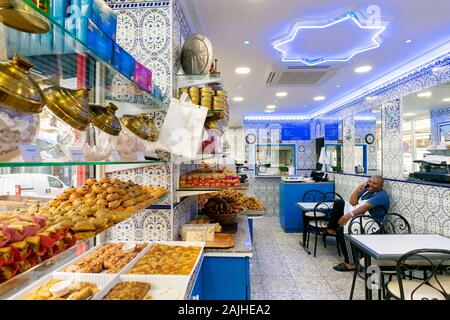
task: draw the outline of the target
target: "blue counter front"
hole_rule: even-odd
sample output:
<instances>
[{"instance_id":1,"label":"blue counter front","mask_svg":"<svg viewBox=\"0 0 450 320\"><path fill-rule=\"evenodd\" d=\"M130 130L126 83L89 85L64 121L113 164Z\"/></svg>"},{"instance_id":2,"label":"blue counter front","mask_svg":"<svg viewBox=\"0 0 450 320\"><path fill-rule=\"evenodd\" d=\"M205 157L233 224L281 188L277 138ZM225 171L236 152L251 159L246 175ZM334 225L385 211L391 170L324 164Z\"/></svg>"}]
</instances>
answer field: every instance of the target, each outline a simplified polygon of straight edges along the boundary
<instances>
[{"instance_id":1,"label":"blue counter front","mask_svg":"<svg viewBox=\"0 0 450 320\"><path fill-rule=\"evenodd\" d=\"M303 232L303 225L302 212L296 205L297 202L302 202L305 193L311 190L317 190L323 192L334 192L334 183L327 182L313 183L290 183L280 182L279 185L280 215L279 213L280 224L285 233L296 233Z\"/></svg>"}]
</instances>

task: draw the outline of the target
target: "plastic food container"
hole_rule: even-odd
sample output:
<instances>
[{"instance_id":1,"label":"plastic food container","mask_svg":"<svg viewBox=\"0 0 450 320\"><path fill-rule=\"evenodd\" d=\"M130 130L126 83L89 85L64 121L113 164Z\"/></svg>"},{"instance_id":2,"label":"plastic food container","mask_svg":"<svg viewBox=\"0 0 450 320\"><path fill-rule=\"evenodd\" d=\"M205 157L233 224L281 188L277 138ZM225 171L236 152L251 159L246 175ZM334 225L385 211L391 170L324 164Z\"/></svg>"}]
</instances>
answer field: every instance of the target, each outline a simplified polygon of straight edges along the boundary
<instances>
[{"instance_id":1,"label":"plastic food container","mask_svg":"<svg viewBox=\"0 0 450 320\"><path fill-rule=\"evenodd\" d=\"M7 162L19 157L20 157L20 153L19 146L22 144L30 144L34 143L39 131L39 115L20 112L5 108L0 107L0 162Z\"/></svg>"},{"instance_id":2,"label":"plastic food container","mask_svg":"<svg viewBox=\"0 0 450 320\"><path fill-rule=\"evenodd\" d=\"M138 161L138 152L144 152L149 142L139 137L134 133L130 131L127 127L124 126L120 134L115 140L115 148L119 153L121 160L126 162L128 161L132 162L134 161Z\"/></svg>"}]
</instances>

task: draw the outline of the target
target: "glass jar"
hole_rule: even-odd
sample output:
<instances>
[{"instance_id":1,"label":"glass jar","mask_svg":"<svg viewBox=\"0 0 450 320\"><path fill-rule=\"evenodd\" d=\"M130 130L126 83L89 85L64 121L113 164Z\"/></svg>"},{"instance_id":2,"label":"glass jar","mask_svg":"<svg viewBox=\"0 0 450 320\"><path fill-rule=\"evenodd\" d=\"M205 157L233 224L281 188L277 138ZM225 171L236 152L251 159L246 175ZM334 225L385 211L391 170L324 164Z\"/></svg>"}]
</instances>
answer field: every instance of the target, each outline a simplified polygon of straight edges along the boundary
<instances>
[{"instance_id":1,"label":"glass jar","mask_svg":"<svg viewBox=\"0 0 450 320\"><path fill-rule=\"evenodd\" d=\"M35 114L25 113L11 110L11 109L0 107L0 162L8 162L20 157L20 151L19 146L22 144L31 144L35 142L39 129L39 115Z\"/></svg>"},{"instance_id":2,"label":"glass jar","mask_svg":"<svg viewBox=\"0 0 450 320\"><path fill-rule=\"evenodd\" d=\"M118 137L109 134L103 131L96 127L91 126L88 131L91 139L90 139L89 143L85 143L82 148L83 148L85 159L87 161L102 161L111 160L112 155L112 151L117 144Z\"/></svg>"},{"instance_id":3,"label":"glass jar","mask_svg":"<svg viewBox=\"0 0 450 320\"><path fill-rule=\"evenodd\" d=\"M48 111L46 110L41 113L40 120L40 128L36 143L38 144L41 150L41 156L44 161L71 161L71 154L70 149L74 147L82 149L84 145L89 143L89 135L87 131L81 131L74 128L61 120Z\"/></svg>"},{"instance_id":4,"label":"glass jar","mask_svg":"<svg viewBox=\"0 0 450 320\"><path fill-rule=\"evenodd\" d=\"M137 152L145 152L148 141L138 137L137 135L132 132L124 125L121 132L116 140L115 149L118 151L122 161L138 161Z\"/></svg>"}]
</instances>

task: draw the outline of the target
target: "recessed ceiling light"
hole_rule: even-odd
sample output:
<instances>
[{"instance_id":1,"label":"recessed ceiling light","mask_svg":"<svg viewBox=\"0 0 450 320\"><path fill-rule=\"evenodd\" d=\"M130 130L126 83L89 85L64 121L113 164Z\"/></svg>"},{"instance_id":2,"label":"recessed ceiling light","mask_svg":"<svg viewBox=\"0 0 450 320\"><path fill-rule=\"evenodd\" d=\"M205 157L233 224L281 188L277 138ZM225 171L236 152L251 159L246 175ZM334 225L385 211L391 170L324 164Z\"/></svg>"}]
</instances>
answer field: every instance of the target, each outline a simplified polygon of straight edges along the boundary
<instances>
[{"instance_id":1,"label":"recessed ceiling light","mask_svg":"<svg viewBox=\"0 0 450 320\"><path fill-rule=\"evenodd\" d=\"M249 40L245 40L244 43L244 45L250 45L251 43L251 41Z\"/></svg>"},{"instance_id":2,"label":"recessed ceiling light","mask_svg":"<svg viewBox=\"0 0 450 320\"><path fill-rule=\"evenodd\" d=\"M277 95L275 96L280 97L285 97L289 94L286 92L279 92L275 94Z\"/></svg>"},{"instance_id":3,"label":"recessed ceiling light","mask_svg":"<svg viewBox=\"0 0 450 320\"><path fill-rule=\"evenodd\" d=\"M409 39L404 42L408 44L412 42L412 40L410 39Z\"/></svg>"},{"instance_id":4,"label":"recessed ceiling light","mask_svg":"<svg viewBox=\"0 0 450 320\"><path fill-rule=\"evenodd\" d=\"M354 71L357 73L364 73L368 72L372 70L372 67L368 65L364 66L357 67Z\"/></svg>"},{"instance_id":5,"label":"recessed ceiling light","mask_svg":"<svg viewBox=\"0 0 450 320\"><path fill-rule=\"evenodd\" d=\"M238 67L240 68L236 68L235 71L238 74L246 74L250 73L251 69L250 71L250 68L246 67Z\"/></svg>"},{"instance_id":6,"label":"recessed ceiling light","mask_svg":"<svg viewBox=\"0 0 450 320\"><path fill-rule=\"evenodd\" d=\"M445 98L444 97L443 102L450 102L450 97L449 98Z\"/></svg>"},{"instance_id":7,"label":"recessed ceiling light","mask_svg":"<svg viewBox=\"0 0 450 320\"><path fill-rule=\"evenodd\" d=\"M336 85L336 88L340 88L342 86L340 85Z\"/></svg>"},{"instance_id":8,"label":"recessed ceiling light","mask_svg":"<svg viewBox=\"0 0 450 320\"><path fill-rule=\"evenodd\" d=\"M233 101L237 102L241 102L245 99L242 97L235 97L234 96Z\"/></svg>"},{"instance_id":9,"label":"recessed ceiling light","mask_svg":"<svg viewBox=\"0 0 450 320\"><path fill-rule=\"evenodd\" d=\"M265 112L267 113L271 113L275 112L275 109L266 109Z\"/></svg>"},{"instance_id":10,"label":"recessed ceiling light","mask_svg":"<svg viewBox=\"0 0 450 320\"><path fill-rule=\"evenodd\" d=\"M242 86L238 86L238 89L242 89Z\"/></svg>"},{"instance_id":11,"label":"recessed ceiling light","mask_svg":"<svg viewBox=\"0 0 450 320\"><path fill-rule=\"evenodd\" d=\"M425 92L424 92L417 94L418 97L423 98L431 97L432 96L432 92L431 91L427 91Z\"/></svg>"},{"instance_id":12,"label":"recessed ceiling light","mask_svg":"<svg viewBox=\"0 0 450 320\"><path fill-rule=\"evenodd\" d=\"M314 100L317 101L322 101L326 99L326 97L324 96L318 96L314 97Z\"/></svg>"},{"instance_id":13,"label":"recessed ceiling light","mask_svg":"<svg viewBox=\"0 0 450 320\"><path fill-rule=\"evenodd\" d=\"M266 109L271 110L272 110L276 109L276 105L267 105Z\"/></svg>"},{"instance_id":14,"label":"recessed ceiling light","mask_svg":"<svg viewBox=\"0 0 450 320\"><path fill-rule=\"evenodd\" d=\"M404 113L403 115L407 117L413 116L416 114L414 113Z\"/></svg>"}]
</instances>

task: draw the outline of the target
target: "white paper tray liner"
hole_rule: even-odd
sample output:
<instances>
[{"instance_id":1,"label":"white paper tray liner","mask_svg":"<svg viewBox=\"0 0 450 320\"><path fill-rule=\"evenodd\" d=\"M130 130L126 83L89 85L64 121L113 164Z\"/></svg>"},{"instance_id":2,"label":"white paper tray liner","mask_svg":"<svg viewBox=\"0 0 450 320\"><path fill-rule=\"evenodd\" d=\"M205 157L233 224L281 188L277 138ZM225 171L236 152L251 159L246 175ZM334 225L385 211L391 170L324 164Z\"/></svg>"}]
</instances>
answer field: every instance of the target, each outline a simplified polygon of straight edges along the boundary
<instances>
[{"instance_id":1,"label":"white paper tray liner","mask_svg":"<svg viewBox=\"0 0 450 320\"><path fill-rule=\"evenodd\" d=\"M145 282L151 285L148 295L152 296L152 300L181 300L186 299L186 293L189 281L189 277L185 276L176 276L132 275L120 275L111 282L93 298L96 300L102 300L117 283L122 282Z\"/></svg>"},{"instance_id":2,"label":"white paper tray liner","mask_svg":"<svg viewBox=\"0 0 450 320\"><path fill-rule=\"evenodd\" d=\"M18 293L10 298L10 300L23 300L28 294L44 285L51 280L55 279L64 280L70 280L84 282L89 282L95 284L100 291L104 288L110 283L118 276L114 275L90 274L61 273L51 273L36 282Z\"/></svg>"}]
</instances>

